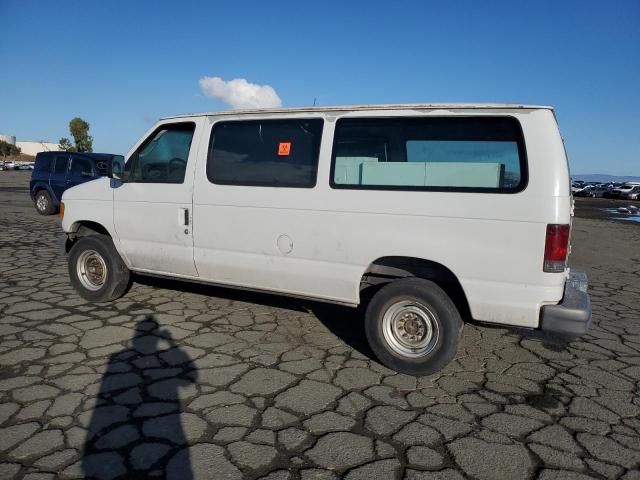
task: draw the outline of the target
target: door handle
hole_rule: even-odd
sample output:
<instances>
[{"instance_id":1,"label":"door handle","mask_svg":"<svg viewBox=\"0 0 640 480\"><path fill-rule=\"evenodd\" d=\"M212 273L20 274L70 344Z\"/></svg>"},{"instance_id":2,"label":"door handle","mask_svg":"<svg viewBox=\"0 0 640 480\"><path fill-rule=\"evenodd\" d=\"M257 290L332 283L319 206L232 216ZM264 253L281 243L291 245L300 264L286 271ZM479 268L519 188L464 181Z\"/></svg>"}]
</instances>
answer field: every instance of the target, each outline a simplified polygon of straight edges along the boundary
<instances>
[{"instance_id":1,"label":"door handle","mask_svg":"<svg viewBox=\"0 0 640 480\"><path fill-rule=\"evenodd\" d=\"M180 211L179 220L180 224L184 226L184 234L189 234L189 228L190 222L189 209L187 208L181 208Z\"/></svg>"}]
</instances>

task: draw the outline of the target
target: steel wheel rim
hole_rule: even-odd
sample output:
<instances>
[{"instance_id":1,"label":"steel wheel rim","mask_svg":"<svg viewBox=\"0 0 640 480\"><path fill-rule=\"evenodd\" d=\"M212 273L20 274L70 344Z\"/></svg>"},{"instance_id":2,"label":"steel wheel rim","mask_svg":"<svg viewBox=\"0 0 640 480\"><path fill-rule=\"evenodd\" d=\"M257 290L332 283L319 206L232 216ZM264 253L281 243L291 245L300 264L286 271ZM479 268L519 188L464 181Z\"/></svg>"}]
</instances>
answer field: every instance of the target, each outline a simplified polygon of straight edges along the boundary
<instances>
[{"instance_id":1,"label":"steel wheel rim","mask_svg":"<svg viewBox=\"0 0 640 480\"><path fill-rule=\"evenodd\" d=\"M405 300L392 304L385 312L382 321L383 336L388 346L396 353L405 357L416 358L429 354L436 346L439 336L439 329L437 317L429 308L422 304L409 300Z\"/></svg>"},{"instance_id":2,"label":"steel wheel rim","mask_svg":"<svg viewBox=\"0 0 640 480\"><path fill-rule=\"evenodd\" d=\"M37 208L41 211L45 211L48 206L48 202L46 196L42 194L39 194L37 198L36 204Z\"/></svg>"},{"instance_id":3,"label":"steel wheel rim","mask_svg":"<svg viewBox=\"0 0 640 480\"><path fill-rule=\"evenodd\" d=\"M105 283L107 275L107 266L102 256L94 250L85 250L79 255L77 262L77 275L84 288L93 291L99 290Z\"/></svg>"}]
</instances>

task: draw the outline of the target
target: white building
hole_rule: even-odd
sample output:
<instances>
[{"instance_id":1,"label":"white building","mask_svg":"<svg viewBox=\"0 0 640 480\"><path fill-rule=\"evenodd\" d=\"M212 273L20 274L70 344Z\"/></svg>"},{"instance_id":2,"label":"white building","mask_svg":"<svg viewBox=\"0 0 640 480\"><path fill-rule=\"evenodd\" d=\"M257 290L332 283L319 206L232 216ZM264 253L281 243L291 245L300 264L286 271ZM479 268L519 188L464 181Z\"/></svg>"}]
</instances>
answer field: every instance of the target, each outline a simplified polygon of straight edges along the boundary
<instances>
[{"instance_id":1,"label":"white building","mask_svg":"<svg viewBox=\"0 0 640 480\"><path fill-rule=\"evenodd\" d=\"M37 153L47 151L60 151L59 144L57 143L43 142L21 141L16 141L16 137L11 135L0 134L0 139L8 143L15 145L21 149L21 153L32 156L36 156Z\"/></svg>"},{"instance_id":2,"label":"white building","mask_svg":"<svg viewBox=\"0 0 640 480\"><path fill-rule=\"evenodd\" d=\"M22 154L33 156L40 152L49 151L60 151L59 144L55 143L43 142L17 141L16 146L20 148Z\"/></svg>"},{"instance_id":3,"label":"white building","mask_svg":"<svg viewBox=\"0 0 640 480\"><path fill-rule=\"evenodd\" d=\"M11 135L8 135L0 133L0 141L3 141L13 145L17 144L16 143L16 137Z\"/></svg>"}]
</instances>

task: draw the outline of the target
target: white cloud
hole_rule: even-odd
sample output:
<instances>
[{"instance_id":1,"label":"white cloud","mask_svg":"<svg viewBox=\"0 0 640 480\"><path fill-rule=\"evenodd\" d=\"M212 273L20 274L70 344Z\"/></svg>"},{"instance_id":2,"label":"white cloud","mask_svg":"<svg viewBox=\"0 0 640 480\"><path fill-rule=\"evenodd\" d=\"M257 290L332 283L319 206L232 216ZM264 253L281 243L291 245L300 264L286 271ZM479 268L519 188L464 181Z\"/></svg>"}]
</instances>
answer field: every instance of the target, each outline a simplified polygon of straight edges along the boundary
<instances>
[{"instance_id":1,"label":"white cloud","mask_svg":"<svg viewBox=\"0 0 640 480\"><path fill-rule=\"evenodd\" d=\"M282 101L273 88L269 85L260 85L249 83L246 79L240 78L225 81L219 77L204 77L199 80L199 84L204 95L211 98L219 99L226 103L233 109L253 109L278 107L282 106Z\"/></svg>"}]
</instances>

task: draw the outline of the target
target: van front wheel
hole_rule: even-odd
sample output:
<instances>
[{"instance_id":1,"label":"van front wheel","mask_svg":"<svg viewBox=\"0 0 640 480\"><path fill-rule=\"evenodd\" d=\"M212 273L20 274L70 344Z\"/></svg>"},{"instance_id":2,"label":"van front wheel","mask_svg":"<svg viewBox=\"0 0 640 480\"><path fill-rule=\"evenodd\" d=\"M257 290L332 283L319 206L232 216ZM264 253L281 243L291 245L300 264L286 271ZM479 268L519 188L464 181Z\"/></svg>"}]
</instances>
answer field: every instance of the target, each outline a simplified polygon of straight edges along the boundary
<instances>
[{"instance_id":1,"label":"van front wheel","mask_svg":"<svg viewBox=\"0 0 640 480\"><path fill-rule=\"evenodd\" d=\"M130 279L130 272L119 255L111 239L105 235L91 235L78 239L71 249L68 260L69 274L71 283L81 297L87 300L98 303L112 301L122 296L128 288Z\"/></svg>"},{"instance_id":2,"label":"van front wheel","mask_svg":"<svg viewBox=\"0 0 640 480\"><path fill-rule=\"evenodd\" d=\"M384 365L398 372L414 375L427 375L435 373L445 367L454 357L462 327L462 322L459 312L447 294L436 284L428 280L412 277L396 280L386 285L375 294L367 307L365 319L365 329L368 341L374 353Z\"/></svg>"}]
</instances>

